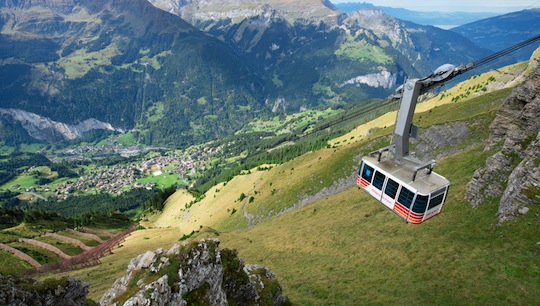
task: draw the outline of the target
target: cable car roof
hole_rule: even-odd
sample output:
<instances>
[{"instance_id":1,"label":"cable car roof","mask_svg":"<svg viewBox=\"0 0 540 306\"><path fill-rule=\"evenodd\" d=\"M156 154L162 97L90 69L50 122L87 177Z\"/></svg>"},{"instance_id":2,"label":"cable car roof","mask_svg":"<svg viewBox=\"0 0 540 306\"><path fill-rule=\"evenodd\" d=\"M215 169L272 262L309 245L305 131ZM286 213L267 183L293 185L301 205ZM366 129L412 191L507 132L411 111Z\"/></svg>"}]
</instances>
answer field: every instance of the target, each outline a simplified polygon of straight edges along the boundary
<instances>
[{"instance_id":1,"label":"cable car roof","mask_svg":"<svg viewBox=\"0 0 540 306\"><path fill-rule=\"evenodd\" d=\"M384 152L380 163L377 161L377 157L368 156L364 156L362 160L367 161L376 167L389 174L399 181L398 183L402 184L408 187L408 188L416 190L418 193L426 195L436 191L444 187L449 186L450 182L442 176L434 172L429 173L425 170L418 171L415 180L412 180L414 171L417 164L407 160L402 160L402 164L398 164L392 159L385 158L386 152Z\"/></svg>"}]
</instances>

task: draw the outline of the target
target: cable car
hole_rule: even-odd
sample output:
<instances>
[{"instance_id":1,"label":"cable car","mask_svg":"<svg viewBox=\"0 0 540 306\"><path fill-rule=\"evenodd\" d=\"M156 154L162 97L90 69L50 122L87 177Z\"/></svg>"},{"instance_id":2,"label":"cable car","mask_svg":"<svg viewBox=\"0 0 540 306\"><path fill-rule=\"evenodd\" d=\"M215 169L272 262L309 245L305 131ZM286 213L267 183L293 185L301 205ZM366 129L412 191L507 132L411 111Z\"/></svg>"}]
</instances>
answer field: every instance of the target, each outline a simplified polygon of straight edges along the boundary
<instances>
[{"instance_id":1,"label":"cable car","mask_svg":"<svg viewBox=\"0 0 540 306\"><path fill-rule=\"evenodd\" d=\"M408 222L415 224L421 223L435 216L441 212L446 199L450 183L447 179L429 169L416 171L417 164L407 160L399 164L387 156L383 156L379 157L371 155L363 158L359 168L356 184L377 200ZM389 152L381 152L381 156Z\"/></svg>"},{"instance_id":2,"label":"cable car","mask_svg":"<svg viewBox=\"0 0 540 306\"><path fill-rule=\"evenodd\" d=\"M356 182L359 188L365 191L388 208L404 219L408 223L419 224L435 216L441 212L446 199L450 183L447 179L433 171L435 164L433 160L425 162L418 159L411 155L409 151L409 139L417 137L419 128L412 123L412 119L419 95L440 82L468 70L471 66L464 66L456 67L452 65L443 65L429 77L422 79L415 79L409 80L397 90L395 97L401 98L400 108L397 117L391 145L374 152L362 158Z\"/></svg>"},{"instance_id":3,"label":"cable car","mask_svg":"<svg viewBox=\"0 0 540 306\"><path fill-rule=\"evenodd\" d=\"M437 215L441 212L447 196L450 184L447 179L433 171L435 161L422 161L409 154L409 139L417 137L419 128L412 123L413 116L419 96L433 88L442 85L455 77L472 69L478 67L539 40L540 34L534 37L470 64L457 66L446 64L439 67L429 76L422 79L410 79L397 89L391 99L402 99L397 117L392 141L390 145L364 156L360 165L356 181L358 186L401 217L408 223L419 224Z\"/></svg>"}]
</instances>

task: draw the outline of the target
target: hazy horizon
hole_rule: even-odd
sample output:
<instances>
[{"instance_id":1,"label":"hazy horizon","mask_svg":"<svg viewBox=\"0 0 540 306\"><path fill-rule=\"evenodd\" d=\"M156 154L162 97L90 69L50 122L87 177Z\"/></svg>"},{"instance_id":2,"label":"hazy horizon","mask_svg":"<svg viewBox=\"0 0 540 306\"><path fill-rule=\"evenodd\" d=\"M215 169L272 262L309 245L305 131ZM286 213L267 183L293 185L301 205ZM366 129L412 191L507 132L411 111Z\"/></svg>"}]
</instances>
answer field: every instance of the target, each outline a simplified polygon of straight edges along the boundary
<instances>
[{"instance_id":1,"label":"hazy horizon","mask_svg":"<svg viewBox=\"0 0 540 306\"><path fill-rule=\"evenodd\" d=\"M479 12L506 13L540 7L540 0L516 0L512 1L510 6L507 0L484 1L476 0L456 0L452 1L422 0L410 0L408 1L392 0L332 0L330 1L335 4L342 3L361 3L363 2L370 3L376 6L382 6L407 9L417 11L431 11L454 12Z\"/></svg>"}]
</instances>

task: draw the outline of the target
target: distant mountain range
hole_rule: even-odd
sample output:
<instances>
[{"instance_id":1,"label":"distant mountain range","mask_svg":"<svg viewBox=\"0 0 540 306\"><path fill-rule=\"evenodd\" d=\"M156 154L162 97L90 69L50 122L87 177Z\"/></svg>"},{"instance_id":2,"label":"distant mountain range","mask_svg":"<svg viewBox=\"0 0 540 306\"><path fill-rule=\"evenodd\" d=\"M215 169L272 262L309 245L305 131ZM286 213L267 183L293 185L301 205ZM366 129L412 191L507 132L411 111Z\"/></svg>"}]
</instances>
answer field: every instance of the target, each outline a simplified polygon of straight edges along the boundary
<instances>
[{"instance_id":1,"label":"distant mountain range","mask_svg":"<svg viewBox=\"0 0 540 306\"><path fill-rule=\"evenodd\" d=\"M22 110L56 122L73 126L92 118L113 129L132 130L140 143L180 146L201 142L232 133L254 118L277 112L294 112L323 105L334 106L346 103L386 97L406 77L422 77L444 63L467 63L491 54L457 33L398 20L375 8L343 13L326 0L225 0L195 0L191 1L151 0L162 11L144 0L28 0L0 2L0 108ZM13 130L13 139L25 139L21 134L21 123L3 112L0 131Z\"/></svg>"},{"instance_id":2,"label":"distant mountain range","mask_svg":"<svg viewBox=\"0 0 540 306\"><path fill-rule=\"evenodd\" d=\"M433 25L448 28L453 27L496 16L498 15L497 13L487 12L451 12L431 11L427 12L423 11L414 11L406 9L382 6L376 6L370 3L362 2L349 2L336 4L337 8L342 11L347 12L368 8L374 8L381 9L386 14L402 20L405 20L424 25Z\"/></svg>"},{"instance_id":3,"label":"distant mountain range","mask_svg":"<svg viewBox=\"0 0 540 306\"><path fill-rule=\"evenodd\" d=\"M493 51L499 51L525 40L540 34L540 9L531 9L529 10L524 10L490 18L481 20L451 29L453 31L473 41L480 46ZM538 43L526 49L528 51L514 56L519 60L528 60L533 52L540 44Z\"/></svg>"}]
</instances>

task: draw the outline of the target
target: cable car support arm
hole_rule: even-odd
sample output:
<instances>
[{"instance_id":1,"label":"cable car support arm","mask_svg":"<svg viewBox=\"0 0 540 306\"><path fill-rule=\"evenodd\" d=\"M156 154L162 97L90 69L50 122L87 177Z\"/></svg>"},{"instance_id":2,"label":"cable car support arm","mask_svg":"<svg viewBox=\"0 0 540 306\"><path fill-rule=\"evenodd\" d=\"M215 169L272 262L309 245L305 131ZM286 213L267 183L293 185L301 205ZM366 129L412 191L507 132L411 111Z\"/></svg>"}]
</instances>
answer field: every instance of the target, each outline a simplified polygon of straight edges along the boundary
<instances>
[{"instance_id":1,"label":"cable car support arm","mask_svg":"<svg viewBox=\"0 0 540 306\"><path fill-rule=\"evenodd\" d=\"M459 75L492 61L540 40L540 34L527 40L500 51L478 61L464 65L456 66L449 64L442 65L431 75L422 79L409 79L401 86L396 91L391 97L393 99L401 99L401 103L396 122L394 133L394 142L390 147L375 151L382 155L382 150L391 150L394 154L394 159L399 162L402 158L409 158L409 141L410 137L416 138L418 134L418 127L412 123L418 97L426 92L447 82ZM434 161L428 162L421 162L418 170L425 168L431 169L434 165Z\"/></svg>"}]
</instances>

